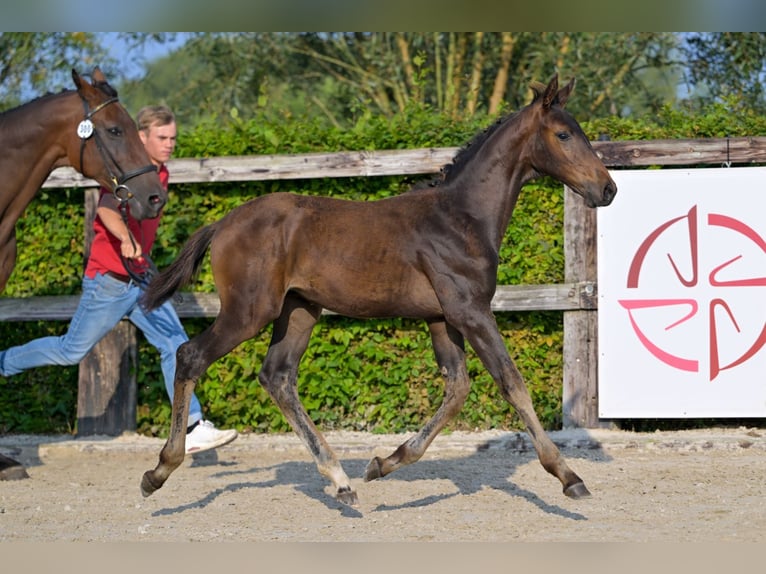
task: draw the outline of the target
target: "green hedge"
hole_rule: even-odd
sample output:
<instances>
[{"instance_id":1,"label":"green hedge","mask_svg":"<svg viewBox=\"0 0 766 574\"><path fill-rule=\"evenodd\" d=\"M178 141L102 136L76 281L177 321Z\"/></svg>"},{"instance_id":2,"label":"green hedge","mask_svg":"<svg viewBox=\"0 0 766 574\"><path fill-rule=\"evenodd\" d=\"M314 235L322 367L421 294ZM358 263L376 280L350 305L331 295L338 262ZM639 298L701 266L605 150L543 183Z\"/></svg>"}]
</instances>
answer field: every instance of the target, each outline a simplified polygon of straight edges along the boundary
<instances>
[{"instance_id":1,"label":"green hedge","mask_svg":"<svg viewBox=\"0 0 766 574\"><path fill-rule=\"evenodd\" d=\"M308 412L321 428L398 432L417 430L440 404L442 387L424 323L399 319L361 322L337 316L322 317L302 362L299 379L300 393ZM412 109L391 121L364 115L351 131L330 130L307 118L263 118L243 123L234 115L226 125L202 125L180 132L177 157L199 157L372 149L398 149L462 145L493 119L483 118L459 122L424 109ZM19 260L3 296L78 294L82 270L83 192L77 189L41 191L17 226ZM277 191L284 191L371 200L403 192L419 177L375 177L222 184L175 185L152 256L160 268L170 263L191 231L214 220L250 198ZM528 184L522 193L502 247L498 284L538 284L563 282L563 190L559 184L545 179ZM257 373L269 340L269 329L212 365L196 389L208 417L219 425L257 432L288 431L287 423L257 382ZM527 381L541 421L547 429L561 428L562 313L498 313L497 319L508 348ZM40 368L9 378L0 377L0 433L49 433L74 432L76 424L77 366ZM736 102L724 102L695 117L669 107L650 120L609 119L582 123L592 140L606 133L612 140L765 135L766 120L747 112L731 113ZM473 380L471 394L451 429L523 428L512 409L500 397L497 388L469 348L469 372ZM140 338L138 382L138 432L165 437L169 425L170 405L165 393L157 352ZM0 349L37 337L63 334L67 325L63 322L0 323ZM212 279L206 263L194 290L212 291ZM185 320L190 336L200 332L211 320Z\"/></svg>"}]
</instances>

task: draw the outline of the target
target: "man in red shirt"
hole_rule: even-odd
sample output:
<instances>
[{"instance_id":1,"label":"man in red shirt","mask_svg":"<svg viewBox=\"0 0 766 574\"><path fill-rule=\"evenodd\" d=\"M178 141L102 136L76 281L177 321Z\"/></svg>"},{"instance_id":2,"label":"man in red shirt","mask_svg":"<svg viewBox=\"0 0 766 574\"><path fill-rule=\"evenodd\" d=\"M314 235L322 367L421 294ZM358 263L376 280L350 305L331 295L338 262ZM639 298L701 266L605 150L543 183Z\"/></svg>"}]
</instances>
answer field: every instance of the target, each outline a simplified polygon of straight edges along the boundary
<instances>
[{"instance_id":1,"label":"man in red shirt","mask_svg":"<svg viewBox=\"0 0 766 574\"><path fill-rule=\"evenodd\" d=\"M127 206L122 207L113 193L102 188L93 227L95 234L83 279L82 297L70 323L67 333L59 337L44 337L0 352L0 375L9 376L34 367L49 365L71 365L79 363L85 355L125 316L142 331L146 338L160 353L162 371L167 392L172 402L177 348L189 339L170 301L148 314L138 304L141 288L136 273L130 274L127 268L141 267L143 254L148 254L153 244L161 217L139 221L131 217ZM137 117L139 134L152 161L157 166L162 184L167 189L169 176L166 164L175 149L177 133L175 118L171 110L163 105L142 108ZM186 454L199 452L227 444L238 436L235 429L221 430L203 418L199 400L193 395L187 425Z\"/></svg>"}]
</instances>

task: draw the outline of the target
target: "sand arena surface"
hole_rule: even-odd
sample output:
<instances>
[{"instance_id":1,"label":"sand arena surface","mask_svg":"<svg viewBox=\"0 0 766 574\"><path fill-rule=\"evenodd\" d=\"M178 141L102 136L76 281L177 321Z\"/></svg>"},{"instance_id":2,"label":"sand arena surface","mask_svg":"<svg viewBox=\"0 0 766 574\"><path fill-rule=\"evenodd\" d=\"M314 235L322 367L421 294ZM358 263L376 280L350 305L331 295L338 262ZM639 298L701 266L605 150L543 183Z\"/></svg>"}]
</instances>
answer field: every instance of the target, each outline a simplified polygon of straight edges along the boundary
<instances>
[{"instance_id":1,"label":"sand arena surface","mask_svg":"<svg viewBox=\"0 0 766 574\"><path fill-rule=\"evenodd\" d=\"M134 541L426 542L475 541L491 542L588 541L677 542L766 541L766 430L740 428L653 433L635 433L607 430L575 430L550 433L575 471L581 476L594 496L584 500L570 500L562 494L559 481L543 470L525 434L499 431L444 434L438 437L421 461L374 482L365 483L360 479L371 456L390 454L408 435L372 435L364 433L334 432L325 433L359 494L360 508L346 508L335 500L332 491L295 435L245 435L220 450L189 457L160 490L145 500L138 489L143 472L154 467L164 441L131 434L115 438L74 439L64 436L0 435L0 452L26 464L30 479L0 482L0 541Z\"/></svg>"}]
</instances>

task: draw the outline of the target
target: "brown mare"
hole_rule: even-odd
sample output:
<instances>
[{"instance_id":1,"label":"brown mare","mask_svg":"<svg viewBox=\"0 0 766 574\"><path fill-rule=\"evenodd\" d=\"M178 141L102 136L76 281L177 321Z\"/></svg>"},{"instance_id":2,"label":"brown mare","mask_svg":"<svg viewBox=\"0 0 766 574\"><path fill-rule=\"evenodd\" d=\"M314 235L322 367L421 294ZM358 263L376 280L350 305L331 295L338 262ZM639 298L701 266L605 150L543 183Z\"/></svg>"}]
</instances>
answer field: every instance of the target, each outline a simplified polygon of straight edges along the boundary
<instances>
[{"instance_id":1,"label":"brown mare","mask_svg":"<svg viewBox=\"0 0 766 574\"><path fill-rule=\"evenodd\" d=\"M165 203L167 195L140 139L134 120L119 102L116 90L109 84L100 69L94 68L91 84L72 71L73 80L77 89L46 95L0 114L0 174L0 292L4 288L15 266L16 254L15 224L51 172L58 167L69 166L114 192L121 201L127 201L132 215L139 219L156 217ZM6 468L21 466L0 454L0 480L9 473L3 473Z\"/></svg>"},{"instance_id":2,"label":"brown mare","mask_svg":"<svg viewBox=\"0 0 766 574\"><path fill-rule=\"evenodd\" d=\"M440 371L445 381L443 402L428 424L386 458L375 457L367 466L364 480L373 480L420 459L431 442L463 406L470 384L465 362L464 339L468 341L525 424L543 467L561 481L565 495L576 498L590 495L581 478L571 470L537 419L525 382L510 357L489 305L495 292L499 249L522 185L536 177L547 174L569 186L591 207L609 205L616 193L616 186L576 121L563 109L575 81L560 89L555 75L547 85L536 85L534 101L476 138L446 169L445 179L435 186L422 186L398 196L368 203L282 193L259 197L231 211L224 218L195 232L173 263L148 286L143 302L149 309L159 305L192 279L210 246L212 268L222 308L211 326L179 348L170 435L159 456L158 466L144 474L140 488L146 497L161 487L184 458L185 424L194 385L210 364L273 322L273 336L259 375L259 379L314 458L320 473L334 483L339 502L358 505L358 498L339 462L301 404L297 392L297 368L322 309L357 318L394 317L420 318L427 322Z\"/></svg>"},{"instance_id":3,"label":"brown mare","mask_svg":"<svg viewBox=\"0 0 766 574\"><path fill-rule=\"evenodd\" d=\"M73 70L72 76L77 89L46 95L0 114L0 173L4 174L0 182L0 292L4 287L15 265L16 255L15 224L54 168L69 166L114 192L121 199L128 200L132 216L140 219L157 217L168 197L139 137L135 122L119 101L116 90L110 85L97 67L92 74L93 83L87 82Z\"/></svg>"}]
</instances>

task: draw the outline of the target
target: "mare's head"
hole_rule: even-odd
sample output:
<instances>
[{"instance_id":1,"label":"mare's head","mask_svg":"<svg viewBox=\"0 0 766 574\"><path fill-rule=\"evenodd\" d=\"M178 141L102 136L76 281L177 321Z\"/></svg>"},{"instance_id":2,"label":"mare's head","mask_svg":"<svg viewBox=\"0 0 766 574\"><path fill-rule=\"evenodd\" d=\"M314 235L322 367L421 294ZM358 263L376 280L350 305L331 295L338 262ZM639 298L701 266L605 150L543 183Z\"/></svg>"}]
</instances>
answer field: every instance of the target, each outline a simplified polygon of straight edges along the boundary
<instances>
[{"instance_id":1,"label":"mare's head","mask_svg":"<svg viewBox=\"0 0 766 574\"><path fill-rule=\"evenodd\" d=\"M84 175L95 180L104 187L112 190L119 199L128 202L132 216L138 219L157 217L167 200L167 194L162 186L156 169L142 143L134 120L118 100L116 90L109 84L99 68L95 68L90 83L72 69L72 76L81 100L80 110L73 114L74 123L66 137L69 163Z\"/></svg>"},{"instance_id":2,"label":"mare's head","mask_svg":"<svg viewBox=\"0 0 766 574\"><path fill-rule=\"evenodd\" d=\"M565 184L583 198L589 207L605 206L610 204L617 192L617 188L601 159L597 156L585 134L577 122L564 108L574 86L574 78L560 90L558 86L558 78L556 74L547 85L537 83L532 87L535 94L533 102L527 107L526 111L532 124L529 135L527 158L536 173L548 175Z\"/></svg>"}]
</instances>

